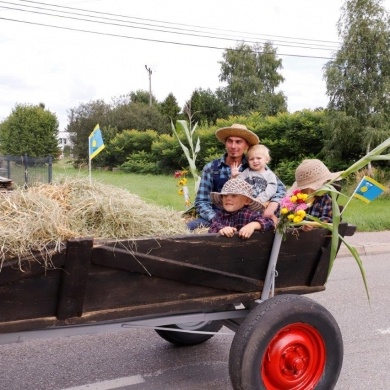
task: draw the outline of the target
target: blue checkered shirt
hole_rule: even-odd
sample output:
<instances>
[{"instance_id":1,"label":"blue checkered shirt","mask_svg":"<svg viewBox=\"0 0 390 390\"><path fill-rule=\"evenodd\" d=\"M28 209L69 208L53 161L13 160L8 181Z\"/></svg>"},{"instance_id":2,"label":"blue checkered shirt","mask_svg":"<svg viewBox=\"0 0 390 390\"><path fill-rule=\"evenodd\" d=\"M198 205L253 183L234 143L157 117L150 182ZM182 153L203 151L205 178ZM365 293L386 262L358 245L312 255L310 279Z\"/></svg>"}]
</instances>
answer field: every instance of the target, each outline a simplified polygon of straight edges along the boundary
<instances>
[{"instance_id":1,"label":"blue checkered shirt","mask_svg":"<svg viewBox=\"0 0 390 390\"><path fill-rule=\"evenodd\" d=\"M200 184L194 203L196 209L199 216L209 221L214 217L218 209L212 205L210 198L210 194L213 190L214 170L213 172L214 164L214 160L206 164L202 172ZM227 154L218 159L219 178L228 180L231 176L231 170L229 165L225 163L225 161ZM273 202L278 202L286 195L286 188L279 178L277 178L277 192L270 200ZM241 164L240 171L242 171L248 166L246 157L244 156Z\"/></svg>"},{"instance_id":2,"label":"blue checkered shirt","mask_svg":"<svg viewBox=\"0 0 390 390\"><path fill-rule=\"evenodd\" d=\"M333 214L332 201L330 194L323 194L325 195L315 197L311 207L306 210L306 213L310 215L318 218L324 222L331 223L333 218Z\"/></svg>"},{"instance_id":3,"label":"blue checkered shirt","mask_svg":"<svg viewBox=\"0 0 390 390\"><path fill-rule=\"evenodd\" d=\"M215 216L212 220L211 226L208 231L210 233L217 233L223 228L227 226L235 227L238 231L244 226L251 222L255 221L260 223L262 231L265 231L274 229L274 222L269 218L264 218L261 212L251 210L246 206L241 209L235 212L231 213L224 210L218 210Z\"/></svg>"}]
</instances>

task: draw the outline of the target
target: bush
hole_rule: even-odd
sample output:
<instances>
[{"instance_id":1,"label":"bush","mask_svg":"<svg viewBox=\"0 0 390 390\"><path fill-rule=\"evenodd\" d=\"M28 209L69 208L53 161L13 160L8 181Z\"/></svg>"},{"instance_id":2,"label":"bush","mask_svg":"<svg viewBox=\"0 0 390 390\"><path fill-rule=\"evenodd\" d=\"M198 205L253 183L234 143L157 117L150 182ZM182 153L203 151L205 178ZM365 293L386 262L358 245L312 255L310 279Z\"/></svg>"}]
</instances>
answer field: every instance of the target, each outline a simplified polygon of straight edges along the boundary
<instances>
[{"instance_id":1,"label":"bush","mask_svg":"<svg viewBox=\"0 0 390 390\"><path fill-rule=\"evenodd\" d=\"M157 163L155 161L152 154L142 151L140 152L134 153L130 156L126 162L121 165L120 169L124 172L128 173L151 174L160 174L162 173L159 168Z\"/></svg>"}]
</instances>

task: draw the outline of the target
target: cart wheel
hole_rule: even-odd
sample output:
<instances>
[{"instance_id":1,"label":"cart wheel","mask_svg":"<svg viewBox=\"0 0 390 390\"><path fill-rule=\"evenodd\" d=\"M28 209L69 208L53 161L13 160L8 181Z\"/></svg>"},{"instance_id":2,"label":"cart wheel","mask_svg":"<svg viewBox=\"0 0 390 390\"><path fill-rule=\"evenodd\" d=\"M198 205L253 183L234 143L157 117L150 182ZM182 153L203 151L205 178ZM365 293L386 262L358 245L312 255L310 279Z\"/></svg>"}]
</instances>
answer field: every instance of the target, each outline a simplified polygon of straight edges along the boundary
<instances>
[{"instance_id":1,"label":"cart wheel","mask_svg":"<svg viewBox=\"0 0 390 390\"><path fill-rule=\"evenodd\" d=\"M239 327L231 345L229 360L229 371L232 384L235 390L256 390L260 389L275 390L303 390L307 389L330 390L334 388L339 376L343 359L343 343L340 330L333 316L323 307L311 299L302 296L292 295L281 295L269 299L260 304L252 310Z\"/></svg>"},{"instance_id":2,"label":"cart wheel","mask_svg":"<svg viewBox=\"0 0 390 390\"><path fill-rule=\"evenodd\" d=\"M213 334L208 334L188 333L175 331L156 329L157 334L167 341L175 345L180 346L187 346L199 344L206 341L212 337L213 337ZM223 324L219 321L204 321L200 322L191 322L179 324L168 325L165 327L181 330L195 331L208 332L218 332L221 328Z\"/></svg>"}]
</instances>

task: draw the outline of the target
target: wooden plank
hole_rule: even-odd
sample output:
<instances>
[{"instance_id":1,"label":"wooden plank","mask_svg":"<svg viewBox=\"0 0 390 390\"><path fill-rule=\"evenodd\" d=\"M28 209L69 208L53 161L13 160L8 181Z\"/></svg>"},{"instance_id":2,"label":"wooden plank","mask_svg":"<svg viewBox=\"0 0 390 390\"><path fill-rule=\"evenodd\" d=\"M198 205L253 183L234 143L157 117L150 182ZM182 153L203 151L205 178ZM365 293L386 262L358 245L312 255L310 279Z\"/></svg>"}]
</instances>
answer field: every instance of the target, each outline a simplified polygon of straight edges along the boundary
<instances>
[{"instance_id":1,"label":"wooden plank","mask_svg":"<svg viewBox=\"0 0 390 390\"><path fill-rule=\"evenodd\" d=\"M43 329L47 327L55 327L67 325L72 325L95 324L100 321L121 320L126 321L126 319L135 318L140 319L144 317L150 318L175 314L197 312L201 312L222 311L227 309L230 304L249 301L259 298L259 293L246 293L226 294L222 294L211 297L205 297L190 299L183 301L173 301L118 308L114 309L107 308L103 310L82 313L84 314L80 317L75 317L64 320L59 320L55 317L51 317L4 322L0 322L0 333L5 333L32 330Z\"/></svg>"},{"instance_id":2,"label":"wooden plank","mask_svg":"<svg viewBox=\"0 0 390 390\"><path fill-rule=\"evenodd\" d=\"M262 281L205 267L141 253L135 253L128 250L115 247L100 246L94 249L92 263L97 264L160 278L164 278L205 286L232 291L245 292L260 291L263 285Z\"/></svg>"},{"instance_id":3,"label":"wooden plank","mask_svg":"<svg viewBox=\"0 0 390 390\"><path fill-rule=\"evenodd\" d=\"M17 259L13 259L5 260L2 268L0 272L0 286L6 284L22 279L26 279L31 277L37 275L43 274L49 272L54 269L62 267L64 263L65 259L65 250L55 254L51 257L50 262L50 267L45 268L43 256L38 254L33 257L33 256L21 259L20 261Z\"/></svg>"},{"instance_id":4,"label":"wooden plank","mask_svg":"<svg viewBox=\"0 0 390 390\"><path fill-rule=\"evenodd\" d=\"M23 320L51 316L55 316L57 305L57 297L60 281L60 268L26 278L20 279L10 283L0 286L0 322Z\"/></svg>"},{"instance_id":5,"label":"wooden plank","mask_svg":"<svg viewBox=\"0 0 390 390\"><path fill-rule=\"evenodd\" d=\"M68 318L82 315L84 299L87 286L88 274L90 267L92 255L93 238L85 238L81 239L70 239L67 244L66 256L62 274L60 288L58 297L57 314L58 319L64 320Z\"/></svg>"},{"instance_id":6,"label":"wooden plank","mask_svg":"<svg viewBox=\"0 0 390 390\"><path fill-rule=\"evenodd\" d=\"M259 232L257 230L248 240L244 240L236 235L230 238L225 237L217 234L191 234L183 236L178 236L158 237L151 239L145 239L123 240L112 242L102 243L106 246L111 246L116 248L127 249L129 252L146 254L177 261L196 265L259 280L264 280L274 237L274 231Z\"/></svg>"}]
</instances>

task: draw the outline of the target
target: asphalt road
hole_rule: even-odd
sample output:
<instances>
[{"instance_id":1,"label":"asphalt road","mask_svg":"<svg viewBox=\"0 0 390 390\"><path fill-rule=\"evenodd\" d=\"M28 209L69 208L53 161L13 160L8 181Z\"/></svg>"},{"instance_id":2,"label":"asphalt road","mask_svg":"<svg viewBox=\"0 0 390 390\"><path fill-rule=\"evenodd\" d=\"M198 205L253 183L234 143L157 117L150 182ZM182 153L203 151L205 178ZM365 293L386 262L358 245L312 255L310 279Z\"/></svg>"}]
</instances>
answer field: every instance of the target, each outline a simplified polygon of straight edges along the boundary
<instances>
[{"instance_id":1,"label":"asphalt road","mask_svg":"<svg viewBox=\"0 0 390 390\"><path fill-rule=\"evenodd\" d=\"M228 372L228 356L233 333L224 328L220 333L202 345L177 349L162 339L153 330L135 329L118 333L30 341L17 344L0 345L0 389L15 390L103 390L116 389L139 390L231 390ZM363 256L370 295L370 303L368 302L359 269L351 257L341 257L336 260L326 291L309 296L328 309L335 317L342 331L344 342L344 364L336 390L390 390L390 254Z\"/></svg>"}]
</instances>

